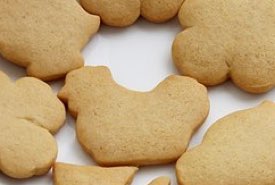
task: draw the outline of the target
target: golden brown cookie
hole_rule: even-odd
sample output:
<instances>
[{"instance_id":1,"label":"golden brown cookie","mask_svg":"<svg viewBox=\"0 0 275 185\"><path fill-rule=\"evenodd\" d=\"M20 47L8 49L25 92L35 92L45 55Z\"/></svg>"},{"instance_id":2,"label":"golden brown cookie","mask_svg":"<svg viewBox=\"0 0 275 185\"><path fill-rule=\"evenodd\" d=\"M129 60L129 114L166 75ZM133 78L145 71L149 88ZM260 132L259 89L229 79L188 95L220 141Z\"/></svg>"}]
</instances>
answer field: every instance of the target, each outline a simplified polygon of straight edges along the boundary
<instances>
[{"instance_id":1,"label":"golden brown cookie","mask_svg":"<svg viewBox=\"0 0 275 185\"><path fill-rule=\"evenodd\" d=\"M0 171L11 177L18 178L27 178L36 175L41 175L47 172L55 160L57 153L57 147L55 139L50 133L55 134L63 124L65 119L65 109L62 103L61 103L48 85L34 78L28 77L22 78L12 83L7 76L0 71L0 155Z\"/></svg>"},{"instance_id":2,"label":"golden brown cookie","mask_svg":"<svg viewBox=\"0 0 275 185\"><path fill-rule=\"evenodd\" d=\"M170 185L171 183L169 178L167 177L160 177L152 181L149 185Z\"/></svg>"},{"instance_id":3,"label":"golden brown cookie","mask_svg":"<svg viewBox=\"0 0 275 185\"><path fill-rule=\"evenodd\" d=\"M275 32L275 1L271 0L264 0L266 1L256 0L247 1L241 0L188 0L184 2L179 14L179 19L183 27L188 28L178 35L175 40L173 46L173 56L175 64L181 73L196 78L200 82L206 85L216 85L222 83L230 77L237 86L249 92L256 93L262 93L267 91L274 87L275 83L275 56L273 52L275 49L275 38L273 33Z\"/></svg>"},{"instance_id":4,"label":"golden brown cookie","mask_svg":"<svg viewBox=\"0 0 275 185\"><path fill-rule=\"evenodd\" d=\"M165 22L171 19L176 16L184 0L141 0L141 15L148 20L152 22L159 23Z\"/></svg>"},{"instance_id":5,"label":"golden brown cookie","mask_svg":"<svg viewBox=\"0 0 275 185\"><path fill-rule=\"evenodd\" d=\"M123 27L131 25L139 18L140 14L148 20L152 22L159 23L167 21L173 18L178 12L182 4L183 0L80 0L82 6L89 12L100 16L102 20L106 25L119 27Z\"/></svg>"},{"instance_id":6,"label":"golden brown cookie","mask_svg":"<svg viewBox=\"0 0 275 185\"><path fill-rule=\"evenodd\" d=\"M76 131L78 139L85 150L101 165L108 166L131 165L135 166L160 164L167 163L177 160L185 150L194 131L201 125L208 114L209 108L209 103L206 88L194 80L188 77L176 76L171 76L159 84L154 90L144 93L131 91L115 83L108 68L104 67L87 67L75 70L67 75L66 84L59 93L59 97L64 101L68 103L69 109L74 116L77 117L76 126Z\"/></svg>"},{"instance_id":7,"label":"golden brown cookie","mask_svg":"<svg viewBox=\"0 0 275 185\"><path fill-rule=\"evenodd\" d=\"M68 72L79 67L83 66L83 58L81 54L81 50L93 34L97 32L100 21L98 16L88 15L75 0L30 0L26 1L16 0L0 0L0 54L10 61L14 63L27 68L28 75L37 77L43 80L52 80L63 76Z\"/></svg>"},{"instance_id":8,"label":"golden brown cookie","mask_svg":"<svg viewBox=\"0 0 275 185\"><path fill-rule=\"evenodd\" d=\"M258 106L258 107L233 113L217 121L209 130L204 138L202 144L197 147L186 152L178 161L176 167L179 185L260 185L275 184L275 159L274 155L275 151L275 104L272 102L265 102Z\"/></svg>"},{"instance_id":9,"label":"golden brown cookie","mask_svg":"<svg viewBox=\"0 0 275 185\"><path fill-rule=\"evenodd\" d=\"M132 24L137 20L140 15L140 0L80 0L82 6L89 12L93 14L99 15L104 23L111 26L122 27L128 26Z\"/></svg>"},{"instance_id":10,"label":"golden brown cookie","mask_svg":"<svg viewBox=\"0 0 275 185\"><path fill-rule=\"evenodd\" d=\"M56 163L54 166L53 175L54 181L54 185L130 185L136 172L138 169L134 167L124 167L108 168L104 168L93 166L79 166L61 163Z\"/></svg>"}]
</instances>

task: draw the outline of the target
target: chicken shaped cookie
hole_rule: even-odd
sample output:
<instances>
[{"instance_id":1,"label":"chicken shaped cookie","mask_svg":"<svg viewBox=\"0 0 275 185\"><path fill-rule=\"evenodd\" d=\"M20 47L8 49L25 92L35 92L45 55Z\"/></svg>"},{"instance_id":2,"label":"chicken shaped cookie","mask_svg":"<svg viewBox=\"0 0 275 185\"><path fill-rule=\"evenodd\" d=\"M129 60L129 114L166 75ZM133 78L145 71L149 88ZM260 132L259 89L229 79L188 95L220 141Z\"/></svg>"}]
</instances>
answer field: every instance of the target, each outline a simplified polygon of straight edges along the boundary
<instances>
[{"instance_id":1,"label":"chicken shaped cookie","mask_svg":"<svg viewBox=\"0 0 275 185\"><path fill-rule=\"evenodd\" d=\"M56 133L63 124L65 119L65 109L63 104L56 96L48 85L34 78L28 77L22 78L12 83L7 76L0 71L0 171L9 176L15 178L26 178L37 175L41 175L47 173L56 159L57 153L57 144L52 134Z\"/></svg>"},{"instance_id":2,"label":"chicken shaped cookie","mask_svg":"<svg viewBox=\"0 0 275 185\"><path fill-rule=\"evenodd\" d=\"M179 185L264 185L268 185L275 184L275 104L272 102L265 102L255 108L236 112L217 121L209 130L204 138L202 144L197 147L186 152L178 161L176 167Z\"/></svg>"},{"instance_id":3,"label":"chicken shaped cookie","mask_svg":"<svg viewBox=\"0 0 275 185\"><path fill-rule=\"evenodd\" d=\"M0 0L0 54L8 60L16 64L27 68L27 74L44 80L53 80L63 76L68 72L74 69L82 67L84 63L83 58L81 54L81 50L92 35L98 31L100 21L99 17L91 15L85 12L76 0L29 0L25 1L19 0Z\"/></svg>"},{"instance_id":4,"label":"chicken shaped cookie","mask_svg":"<svg viewBox=\"0 0 275 185\"><path fill-rule=\"evenodd\" d=\"M173 55L174 61L177 67L182 74L196 78L200 82L206 85L215 85L220 84L231 78L237 86L246 91L253 93L262 93L272 89L275 85L275 57L274 53L275 49L275 0L186 0L183 4L179 13L179 19L182 26L186 29L181 33L177 35L173 45Z\"/></svg>"},{"instance_id":5,"label":"chicken shaped cookie","mask_svg":"<svg viewBox=\"0 0 275 185\"><path fill-rule=\"evenodd\" d=\"M132 91L120 86L114 82L108 68L104 67L86 67L71 72L67 76L65 85L59 93L59 97L63 100L68 103L69 111L77 118L76 123L76 131L79 142L83 147L95 160L99 164L105 166L113 166L128 165L132 166L151 165L168 163L177 160L186 149L193 132L201 125L208 114L209 108L209 103L206 88L193 79L188 77L176 76L170 76L158 85L154 90L144 93Z\"/></svg>"}]
</instances>

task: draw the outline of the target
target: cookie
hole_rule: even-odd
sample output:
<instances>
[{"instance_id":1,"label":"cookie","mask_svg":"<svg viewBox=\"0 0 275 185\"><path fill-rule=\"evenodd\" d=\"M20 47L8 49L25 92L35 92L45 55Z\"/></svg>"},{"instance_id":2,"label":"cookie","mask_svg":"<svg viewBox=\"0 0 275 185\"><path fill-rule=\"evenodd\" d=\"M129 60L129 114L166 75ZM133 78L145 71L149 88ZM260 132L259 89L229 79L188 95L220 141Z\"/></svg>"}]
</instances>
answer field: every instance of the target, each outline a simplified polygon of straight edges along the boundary
<instances>
[{"instance_id":1,"label":"cookie","mask_svg":"<svg viewBox=\"0 0 275 185\"><path fill-rule=\"evenodd\" d=\"M152 22L156 23L160 23L165 22L171 19L176 16L184 0L141 0L141 15L146 19Z\"/></svg>"},{"instance_id":2,"label":"cookie","mask_svg":"<svg viewBox=\"0 0 275 185\"><path fill-rule=\"evenodd\" d=\"M173 53L174 63L182 74L196 78L200 82L206 85L217 85L222 83L228 79L232 79L237 86L246 91L253 93L263 93L273 88L275 84L275 57L273 53L275 49L275 39L274 35L275 27L275 1L271 0L260 1L260 0L245 1L235 0L186 0L183 4L179 14L179 19L182 26L188 29L177 35L173 45Z\"/></svg>"},{"instance_id":3,"label":"cookie","mask_svg":"<svg viewBox=\"0 0 275 185\"><path fill-rule=\"evenodd\" d=\"M183 0L80 0L82 6L89 12L100 16L102 20L106 25L118 27L125 27L133 24L139 17L141 15L148 20L152 22L159 23L167 21L173 18L178 12L182 4Z\"/></svg>"},{"instance_id":4,"label":"cookie","mask_svg":"<svg viewBox=\"0 0 275 185\"><path fill-rule=\"evenodd\" d=\"M140 0L80 0L80 2L84 9L93 14L95 14L100 16L103 23L110 26L123 27L128 26L132 24L137 20L140 15Z\"/></svg>"},{"instance_id":5,"label":"cookie","mask_svg":"<svg viewBox=\"0 0 275 185\"><path fill-rule=\"evenodd\" d=\"M55 163L53 171L54 185L128 185L132 183L133 177L138 169L134 167L124 167L108 168L104 168L93 166L81 166L73 165L62 163Z\"/></svg>"},{"instance_id":6,"label":"cookie","mask_svg":"<svg viewBox=\"0 0 275 185\"><path fill-rule=\"evenodd\" d=\"M176 168L179 185L237 185L235 184L242 185L275 184L275 159L274 155L275 151L275 103L267 101L255 108L236 112L221 119L214 124L209 130L203 140L202 144L195 148L187 152L181 157L177 163Z\"/></svg>"},{"instance_id":7,"label":"cookie","mask_svg":"<svg viewBox=\"0 0 275 185\"><path fill-rule=\"evenodd\" d=\"M169 178L167 177L160 177L152 181L149 185L170 185L171 183Z\"/></svg>"},{"instance_id":8,"label":"cookie","mask_svg":"<svg viewBox=\"0 0 275 185\"><path fill-rule=\"evenodd\" d=\"M107 67L87 67L72 71L67 75L65 85L59 93L59 96L63 101L68 103L69 109L73 116L77 117L76 128L77 138L87 153L91 155L98 164L105 166L117 166L128 165L132 166L151 165L169 163L178 159L185 150L193 133L202 123L208 114L209 108L209 103L206 88L194 80L188 77L176 76L171 76L159 84L154 90L144 93L131 91L115 83Z\"/></svg>"},{"instance_id":9,"label":"cookie","mask_svg":"<svg viewBox=\"0 0 275 185\"><path fill-rule=\"evenodd\" d=\"M5 74L0 72L0 82L1 86L0 91L0 155L0 171L9 176L15 178L26 178L37 175L41 175L47 173L54 161L57 155L57 144L52 134L56 133L63 124L65 119L65 109L63 104L59 100L48 85L34 78L30 77L21 78L15 82L11 82Z\"/></svg>"},{"instance_id":10,"label":"cookie","mask_svg":"<svg viewBox=\"0 0 275 185\"><path fill-rule=\"evenodd\" d=\"M81 50L95 32L96 33L99 27L100 21L99 17L87 14L75 0L30 0L26 1L14 0L10 1L6 0L1 0L0 5L0 54L8 60L16 64L27 68L27 74L44 80L53 80L63 76L68 72L74 69L82 67L84 63L83 58L81 54Z\"/></svg>"}]
</instances>

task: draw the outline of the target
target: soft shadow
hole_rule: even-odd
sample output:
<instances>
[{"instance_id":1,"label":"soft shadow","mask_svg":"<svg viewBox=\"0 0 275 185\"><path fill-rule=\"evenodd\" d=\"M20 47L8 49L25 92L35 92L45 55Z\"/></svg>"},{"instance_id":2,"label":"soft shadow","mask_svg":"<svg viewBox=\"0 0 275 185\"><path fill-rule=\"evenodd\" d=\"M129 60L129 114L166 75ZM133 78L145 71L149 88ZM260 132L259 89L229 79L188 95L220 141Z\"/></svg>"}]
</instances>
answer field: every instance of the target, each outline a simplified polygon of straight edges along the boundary
<instances>
[{"instance_id":1,"label":"soft shadow","mask_svg":"<svg viewBox=\"0 0 275 185\"><path fill-rule=\"evenodd\" d=\"M17 65L13 63L8 61L5 59L0 55L0 70L6 74L11 78L14 80L16 80L18 78L26 76L26 72L24 68Z\"/></svg>"}]
</instances>

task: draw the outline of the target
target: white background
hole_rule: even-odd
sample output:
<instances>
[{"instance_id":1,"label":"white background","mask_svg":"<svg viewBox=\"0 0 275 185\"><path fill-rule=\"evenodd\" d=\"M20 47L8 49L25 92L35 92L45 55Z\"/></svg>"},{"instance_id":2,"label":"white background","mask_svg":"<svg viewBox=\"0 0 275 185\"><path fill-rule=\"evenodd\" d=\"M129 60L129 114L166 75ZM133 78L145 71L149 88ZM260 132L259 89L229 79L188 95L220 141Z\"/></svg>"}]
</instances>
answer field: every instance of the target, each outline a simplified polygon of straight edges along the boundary
<instances>
[{"instance_id":1,"label":"white background","mask_svg":"<svg viewBox=\"0 0 275 185\"><path fill-rule=\"evenodd\" d=\"M181 29L176 19L164 24L156 24L150 23L142 19L130 27L121 29L101 26L99 33L94 37L83 51L85 59L86 65L107 65L111 70L115 80L120 84L132 90L144 91L148 91L155 87L162 80L169 75L178 73L173 64L171 56L171 46L175 36ZM265 99L275 100L275 90L263 95L254 95L243 92L236 87L230 82L224 84L216 87L208 88L211 104L211 108L209 116L205 123L192 139L189 147L193 147L200 143L204 134L211 124L220 118L234 111L255 106ZM74 120L68 115L66 124L56 136L59 147L59 152L57 161L77 164L82 165L93 165L95 164L89 156L83 152L75 137ZM155 178L163 175L171 177L173 185L177 184L176 183L174 164L169 165L150 167L142 167L139 171L134 180L133 185L145 185ZM0 185L48 185L52 184L51 173L45 176L32 178L28 180L14 180L0 174ZM10 63L0 58L0 69L9 75L11 78L16 79L25 75L25 70ZM63 84L62 80L50 83L55 91L57 92Z\"/></svg>"}]
</instances>

